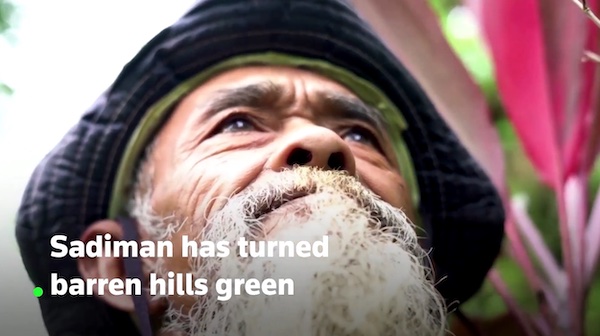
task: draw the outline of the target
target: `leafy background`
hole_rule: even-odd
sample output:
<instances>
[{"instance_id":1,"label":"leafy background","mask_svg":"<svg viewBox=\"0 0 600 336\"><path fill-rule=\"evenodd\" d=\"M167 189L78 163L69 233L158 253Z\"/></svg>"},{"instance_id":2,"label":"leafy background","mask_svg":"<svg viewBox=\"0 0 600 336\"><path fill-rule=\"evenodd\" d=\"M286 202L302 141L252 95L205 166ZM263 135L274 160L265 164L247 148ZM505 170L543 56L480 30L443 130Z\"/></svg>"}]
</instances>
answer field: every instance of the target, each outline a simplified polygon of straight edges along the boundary
<instances>
[{"instance_id":1,"label":"leafy background","mask_svg":"<svg viewBox=\"0 0 600 336\"><path fill-rule=\"evenodd\" d=\"M15 9L13 4L5 0L0 0L0 35L3 35L0 38L8 38L11 36L8 34L11 27L11 20L13 16ZM12 94L12 89L4 83L0 82L0 94Z\"/></svg>"},{"instance_id":2,"label":"leafy background","mask_svg":"<svg viewBox=\"0 0 600 336\"><path fill-rule=\"evenodd\" d=\"M488 99L496 126L500 134L506 160L506 173L511 194L525 194L529 200L529 212L533 220L538 226L543 236L558 261L561 257L559 231L557 226L558 216L553 191L540 183L537 178L532 166L522 150L519 140L505 114L497 93L493 65L478 35L465 37L464 30L471 29L470 20L461 13L459 0L429 0L438 15L443 30L448 40L473 77L482 88ZM496 264L509 287L521 305L532 312L536 306L535 299L524 277L515 262L503 255ZM486 283L480 292L463 307L468 316L489 318L497 317L507 312L505 305L489 283ZM589 298L587 310L587 335L600 335L598 324L600 317L600 279L598 272ZM590 182L590 204L600 184L600 161L597 161Z\"/></svg>"},{"instance_id":3,"label":"leafy background","mask_svg":"<svg viewBox=\"0 0 600 336\"><path fill-rule=\"evenodd\" d=\"M453 0L429 0L436 12L448 40L477 82L483 89L489 102L493 115L493 119L500 134L506 159L506 172L511 193L528 195L529 201L529 212L558 260L560 260L560 239L557 225L558 219L553 192L539 182L530 163L524 154L518 139L510 123L507 119L497 93L492 63L482 43L477 34L465 34L475 28L469 18L460 8L460 2ZM508 313L505 306L490 284L486 283L480 292L464 306L463 310L468 316L478 319L493 320ZM514 262L504 256L497 261L497 266L512 292L523 307L534 310L536 306L535 300L522 274ZM600 335L600 329L597 322L600 318L600 278L597 274L588 305L587 331L589 335ZM8 43L18 35L11 29L15 24L15 19L18 8L6 0L0 0L0 39L5 39ZM592 200L600 184L600 165L597 164L591 179L590 200ZM0 95L10 96L14 92L9 86L3 83L0 76Z\"/></svg>"}]
</instances>

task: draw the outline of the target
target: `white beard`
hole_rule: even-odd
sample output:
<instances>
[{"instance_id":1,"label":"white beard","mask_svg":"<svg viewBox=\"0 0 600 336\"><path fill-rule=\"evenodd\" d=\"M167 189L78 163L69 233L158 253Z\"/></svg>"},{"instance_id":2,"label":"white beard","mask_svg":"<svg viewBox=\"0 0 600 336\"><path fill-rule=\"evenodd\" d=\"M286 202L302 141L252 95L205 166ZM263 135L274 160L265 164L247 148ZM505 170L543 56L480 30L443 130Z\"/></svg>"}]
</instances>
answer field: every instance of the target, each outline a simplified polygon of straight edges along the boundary
<instances>
[{"instance_id":1,"label":"white beard","mask_svg":"<svg viewBox=\"0 0 600 336\"><path fill-rule=\"evenodd\" d=\"M333 172L325 172L304 168L279 174L275 182L256 182L245 192L232 197L227 204L210 218L200 240L218 241L225 240L233 245L241 237L264 241L265 231L275 225L274 233L269 235L267 240L320 241L325 234L329 236L328 258L279 257L251 258L239 258L234 249L227 258L190 259L191 271L195 278L208 278L209 294L197 298L193 307L184 311L173 303L167 312L163 330L176 335L291 336L320 335L443 335L445 331L445 307L442 299L431 282L432 273L423 264L426 254L418 245L417 236L411 224L403 212L378 199L353 178ZM218 278L294 279L294 296L238 295L228 301L219 301L212 287ZM312 196L305 198L293 205L276 210L268 216L269 220L255 219L250 215L274 199L280 199L292 190L310 191Z\"/></svg>"}]
</instances>

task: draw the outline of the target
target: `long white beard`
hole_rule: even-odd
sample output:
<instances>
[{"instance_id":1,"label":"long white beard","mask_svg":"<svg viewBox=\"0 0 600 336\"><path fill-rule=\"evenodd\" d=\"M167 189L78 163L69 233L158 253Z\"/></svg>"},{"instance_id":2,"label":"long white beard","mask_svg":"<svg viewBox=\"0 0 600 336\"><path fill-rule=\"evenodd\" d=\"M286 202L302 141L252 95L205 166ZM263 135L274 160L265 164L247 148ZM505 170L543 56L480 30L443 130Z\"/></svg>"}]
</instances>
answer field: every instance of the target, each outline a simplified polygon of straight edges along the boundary
<instances>
[{"instance_id":1,"label":"long white beard","mask_svg":"<svg viewBox=\"0 0 600 336\"><path fill-rule=\"evenodd\" d=\"M328 258L279 258L240 258L233 248L228 258L190 259L191 272L195 278L207 278L210 289L219 278L294 279L294 296L238 295L227 301L218 301L214 290L196 299L194 307L183 310L173 303L167 312L163 330L180 335L243 335L247 336L280 335L287 336L324 335L443 335L445 331L445 305L431 282L431 273L423 264L426 253L418 246L417 236L410 222L401 211L378 199L353 178L334 172L324 172L305 168L282 173L269 182L258 181L247 191L231 198L223 208L211 217L199 240L228 241L233 245L241 237L259 240L265 240L266 221L251 217L254 213L291 192L300 190L314 195L303 199L297 204L277 210L269 216L276 219L274 234L269 234L267 240L307 241L312 242L322 240L324 235L329 235Z\"/></svg>"}]
</instances>

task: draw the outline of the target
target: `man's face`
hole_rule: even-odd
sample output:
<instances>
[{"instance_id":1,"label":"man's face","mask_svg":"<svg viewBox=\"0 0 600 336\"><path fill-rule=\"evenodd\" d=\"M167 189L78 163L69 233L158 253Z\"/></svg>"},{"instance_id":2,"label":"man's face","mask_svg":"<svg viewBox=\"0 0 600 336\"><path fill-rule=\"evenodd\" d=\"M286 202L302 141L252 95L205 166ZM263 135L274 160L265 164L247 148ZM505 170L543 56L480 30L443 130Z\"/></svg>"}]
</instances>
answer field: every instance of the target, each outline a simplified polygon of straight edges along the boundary
<instances>
[{"instance_id":1,"label":"man's face","mask_svg":"<svg viewBox=\"0 0 600 336\"><path fill-rule=\"evenodd\" d=\"M228 197L266 175L277 178L275 173L296 165L310 166L327 170L344 170L356 177L368 188L392 205L412 212L408 188L398 170L390 139L384 129L384 121L378 113L364 104L346 88L329 79L307 71L289 68L264 66L242 68L224 73L198 88L180 104L159 136L155 153L155 168L154 181L157 188L153 204L157 209L170 211L174 201L186 216L202 217L214 211L223 202L209 203L213 197ZM198 214L200 208L206 213Z\"/></svg>"},{"instance_id":2,"label":"man's face","mask_svg":"<svg viewBox=\"0 0 600 336\"><path fill-rule=\"evenodd\" d=\"M294 278L296 295L287 297L234 296L227 302L218 301L211 291L205 296L172 296L161 299L170 303L162 329L192 334L212 333L233 335L328 334L434 334L443 328L442 304L421 265L424 252L419 248L415 233L408 219L413 211L406 184L397 168L395 155L383 121L376 111L368 107L346 88L329 79L304 70L278 67L258 66L237 69L219 75L195 90L179 104L158 136L145 168L141 170L132 209L143 230L153 239L173 240L175 256L159 260L150 267L163 278L171 271L209 279L209 289L217 278ZM329 258L239 258L234 254L226 259L182 257L180 244L183 234L202 242L225 240L234 243L240 236L252 240L317 241L325 235L329 237Z\"/></svg>"}]
</instances>

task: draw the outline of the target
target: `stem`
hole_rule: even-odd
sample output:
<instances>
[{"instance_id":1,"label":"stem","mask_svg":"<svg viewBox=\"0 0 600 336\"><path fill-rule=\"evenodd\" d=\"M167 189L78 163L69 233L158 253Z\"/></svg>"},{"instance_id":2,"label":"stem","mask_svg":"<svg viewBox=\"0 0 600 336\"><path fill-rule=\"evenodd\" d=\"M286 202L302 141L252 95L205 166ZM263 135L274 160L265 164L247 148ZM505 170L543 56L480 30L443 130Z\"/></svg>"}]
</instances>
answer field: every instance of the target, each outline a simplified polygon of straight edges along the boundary
<instances>
[{"instance_id":1,"label":"stem","mask_svg":"<svg viewBox=\"0 0 600 336\"><path fill-rule=\"evenodd\" d=\"M524 331L526 335L531 336L536 336L535 331L527 315L522 311L514 298L510 293L505 283L496 269L492 269L488 275L488 277L497 292L502 298L507 306L510 313L517 319L518 323L522 326Z\"/></svg>"},{"instance_id":2,"label":"stem","mask_svg":"<svg viewBox=\"0 0 600 336\"><path fill-rule=\"evenodd\" d=\"M574 262L572 246L572 241L570 229L566 198L564 184L557 187L556 195L559 217L559 226L561 238L561 246L563 254L563 263L567 272L568 282L567 300L568 302L567 311L565 313L571 317L569 325L558 325L563 331L570 330L573 335L581 335L582 329L582 319L583 315L580 306L580 302L579 277Z\"/></svg>"},{"instance_id":3,"label":"stem","mask_svg":"<svg viewBox=\"0 0 600 336\"><path fill-rule=\"evenodd\" d=\"M569 229L571 236L571 248L572 246L574 268L579 279L582 280L583 276L583 272L585 244L584 234L585 232L585 218L586 210L584 205L583 188L580 177L573 176L568 178L565 187L565 202ZM583 286L583 281L581 281L576 285Z\"/></svg>"},{"instance_id":4,"label":"stem","mask_svg":"<svg viewBox=\"0 0 600 336\"><path fill-rule=\"evenodd\" d=\"M545 335L550 335L551 333L551 331L547 324L546 324L544 319L542 316L538 316L533 319L533 322L534 324L540 332L540 334Z\"/></svg>"},{"instance_id":5,"label":"stem","mask_svg":"<svg viewBox=\"0 0 600 336\"><path fill-rule=\"evenodd\" d=\"M564 199L567 218L567 224L570 235L570 242L572 261L572 282L573 292L577 295L573 300L578 308L577 315L573 315L573 323L579 324L582 329L585 318L584 312L586 299L585 294L586 290L585 271L585 260L586 244L585 240L586 222L586 215L587 211L585 203L586 198L584 194L585 192L583 175L573 175L568 178L565 184L564 193Z\"/></svg>"},{"instance_id":6,"label":"stem","mask_svg":"<svg viewBox=\"0 0 600 336\"><path fill-rule=\"evenodd\" d=\"M587 284L592 282L600 256L600 239L597 238L600 237L600 187L596 193L596 194L592 211L590 215L585 237L586 241L587 251L585 267L586 274L585 276Z\"/></svg>"},{"instance_id":7,"label":"stem","mask_svg":"<svg viewBox=\"0 0 600 336\"><path fill-rule=\"evenodd\" d=\"M516 227L512 222L514 221L510 219L507 221L506 234L508 242L508 250L511 256L523 271L524 275L533 291L536 293L542 292L542 288L541 281L538 275L535 271L531 261L517 231Z\"/></svg>"},{"instance_id":8,"label":"stem","mask_svg":"<svg viewBox=\"0 0 600 336\"><path fill-rule=\"evenodd\" d=\"M515 226L511 218L507 222L507 228L506 232L508 243L508 250L509 254L516 262L522 270L529 285L537 296L541 314L545 320L545 324L549 329L548 324L557 324L557 316L568 319L568 315L562 314L552 314L551 311L558 311L558 307L565 306L558 301L557 297L551 294L547 284L542 282L534 268L532 263L525 249Z\"/></svg>"},{"instance_id":9,"label":"stem","mask_svg":"<svg viewBox=\"0 0 600 336\"><path fill-rule=\"evenodd\" d=\"M595 62L600 63L600 55L591 51L584 51L584 61L589 59Z\"/></svg>"},{"instance_id":10,"label":"stem","mask_svg":"<svg viewBox=\"0 0 600 336\"><path fill-rule=\"evenodd\" d=\"M540 264L541 268L544 272L546 277L552 285L555 293L562 297L567 287L565 274L559 267L554 257L543 240L539 231L528 214L526 208L526 200L522 197L513 197L511 204L512 214L516 225L527 244L535 255Z\"/></svg>"}]
</instances>

